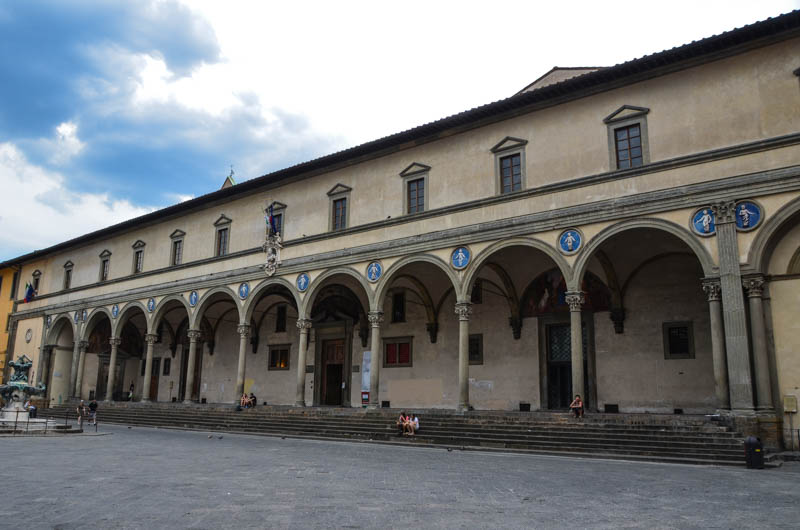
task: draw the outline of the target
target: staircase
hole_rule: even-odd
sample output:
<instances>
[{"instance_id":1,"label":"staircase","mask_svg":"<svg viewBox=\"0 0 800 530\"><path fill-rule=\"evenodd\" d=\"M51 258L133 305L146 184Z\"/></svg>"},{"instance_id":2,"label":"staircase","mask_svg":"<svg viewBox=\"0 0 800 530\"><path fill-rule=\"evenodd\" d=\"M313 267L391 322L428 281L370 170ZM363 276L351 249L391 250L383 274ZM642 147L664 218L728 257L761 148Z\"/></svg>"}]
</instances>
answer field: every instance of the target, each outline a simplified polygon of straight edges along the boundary
<instances>
[{"instance_id":1,"label":"staircase","mask_svg":"<svg viewBox=\"0 0 800 530\"><path fill-rule=\"evenodd\" d=\"M400 411L388 409L375 410L353 409L305 408L267 406L236 412L232 406L124 403L102 404L98 412L98 422L155 427L256 434L300 438L361 441L403 445L429 446L461 450L482 450L707 465L744 465L743 436L702 416L641 414L590 414L580 421L564 413L541 412L521 413L478 411L461 414L452 411L434 410L418 411L421 428L416 437L398 437L394 422ZM75 416L73 405L63 405L41 411L39 415L63 421L65 415Z\"/></svg>"}]
</instances>

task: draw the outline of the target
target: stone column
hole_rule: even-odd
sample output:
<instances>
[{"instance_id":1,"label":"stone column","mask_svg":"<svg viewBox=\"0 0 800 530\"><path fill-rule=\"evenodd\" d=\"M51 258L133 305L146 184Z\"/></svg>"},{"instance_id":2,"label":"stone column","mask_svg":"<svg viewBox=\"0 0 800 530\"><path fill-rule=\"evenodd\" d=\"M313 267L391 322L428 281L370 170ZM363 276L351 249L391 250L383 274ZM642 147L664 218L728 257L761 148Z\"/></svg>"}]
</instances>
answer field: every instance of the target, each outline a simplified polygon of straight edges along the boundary
<instances>
[{"instance_id":1,"label":"stone column","mask_svg":"<svg viewBox=\"0 0 800 530\"><path fill-rule=\"evenodd\" d=\"M115 383L118 348L121 343L121 339L117 338L111 338L109 341L111 348L109 367L109 371L107 379L107 387L105 401L109 402L113 401L113 391Z\"/></svg>"},{"instance_id":2,"label":"stone column","mask_svg":"<svg viewBox=\"0 0 800 530\"><path fill-rule=\"evenodd\" d=\"M239 345L239 350L236 385L236 397L234 403L238 403L244 391L247 345L250 329L250 325L239 325L237 329L240 336Z\"/></svg>"},{"instance_id":3,"label":"stone column","mask_svg":"<svg viewBox=\"0 0 800 530\"><path fill-rule=\"evenodd\" d=\"M730 403L725 346L725 338L721 307L721 286L718 279L705 279L702 285L703 289L707 295L709 305L713 366L715 385L715 391L718 409L730 409Z\"/></svg>"},{"instance_id":4,"label":"stone column","mask_svg":"<svg viewBox=\"0 0 800 530\"><path fill-rule=\"evenodd\" d=\"M380 408L379 392L380 388L380 370L383 359L383 351L381 341L381 325L384 319L382 311L370 311L368 317L371 327L371 346L370 385L369 408Z\"/></svg>"},{"instance_id":5,"label":"stone column","mask_svg":"<svg viewBox=\"0 0 800 530\"><path fill-rule=\"evenodd\" d=\"M157 340L158 336L154 334L145 334L145 341L147 346L146 353L146 359L144 379L141 402L150 402L150 389L152 373L153 357L153 353L154 345Z\"/></svg>"},{"instance_id":6,"label":"stone column","mask_svg":"<svg viewBox=\"0 0 800 530\"><path fill-rule=\"evenodd\" d=\"M735 224L735 201L725 201L711 206L715 215L719 261L720 278L726 354L731 408L737 410L748 411L753 409L752 386L746 320L739 260L738 242Z\"/></svg>"},{"instance_id":7,"label":"stone column","mask_svg":"<svg viewBox=\"0 0 800 530\"><path fill-rule=\"evenodd\" d=\"M459 320L459 355L458 359L459 375L459 398L458 409L464 411L469 410L469 319L472 312L472 306L471 302L460 302L455 305L455 312L458 316Z\"/></svg>"},{"instance_id":8,"label":"stone column","mask_svg":"<svg viewBox=\"0 0 800 530\"><path fill-rule=\"evenodd\" d=\"M298 360L296 386L296 406L303 407L305 406L306 363L308 340L308 332L312 325L312 321L307 319L298 319L296 323L300 333L299 341Z\"/></svg>"},{"instance_id":9,"label":"stone column","mask_svg":"<svg viewBox=\"0 0 800 530\"><path fill-rule=\"evenodd\" d=\"M53 346L44 346L41 348L42 356L42 362L40 363L41 367L38 374L36 379L38 383L42 383L49 389L50 384L48 380L49 376L49 368L53 352Z\"/></svg>"},{"instance_id":10,"label":"stone column","mask_svg":"<svg viewBox=\"0 0 800 530\"><path fill-rule=\"evenodd\" d=\"M74 397L81 398L82 385L86 351L88 345L88 341L80 341L79 346L79 358L77 371L75 385L75 390Z\"/></svg>"},{"instance_id":11,"label":"stone column","mask_svg":"<svg viewBox=\"0 0 800 530\"><path fill-rule=\"evenodd\" d=\"M187 371L185 392L184 403L192 403L193 399L194 375L196 362L196 351L197 343L201 336L201 332L197 330L188 330L187 335L190 340L187 364Z\"/></svg>"},{"instance_id":12,"label":"stone column","mask_svg":"<svg viewBox=\"0 0 800 530\"><path fill-rule=\"evenodd\" d=\"M763 276L744 278L743 284L748 294L750 314L750 326L753 352L756 392L756 408L760 410L772 410L773 407L765 325L762 299L764 280Z\"/></svg>"},{"instance_id":13,"label":"stone column","mask_svg":"<svg viewBox=\"0 0 800 530\"><path fill-rule=\"evenodd\" d=\"M572 395L579 394L585 402L587 396L585 395L584 386L583 342L582 321L581 309L586 297L583 291L571 291L566 293L565 299L569 306L570 310L571 354L572 388Z\"/></svg>"},{"instance_id":14,"label":"stone column","mask_svg":"<svg viewBox=\"0 0 800 530\"><path fill-rule=\"evenodd\" d=\"M73 341L73 350L71 366L70 370L69 389L69 397L75 397L76 393L75 391L76 383L76 379L78 371L78 366L80 355L80 345L81 341Z\"/></svg>"}]
</instances>

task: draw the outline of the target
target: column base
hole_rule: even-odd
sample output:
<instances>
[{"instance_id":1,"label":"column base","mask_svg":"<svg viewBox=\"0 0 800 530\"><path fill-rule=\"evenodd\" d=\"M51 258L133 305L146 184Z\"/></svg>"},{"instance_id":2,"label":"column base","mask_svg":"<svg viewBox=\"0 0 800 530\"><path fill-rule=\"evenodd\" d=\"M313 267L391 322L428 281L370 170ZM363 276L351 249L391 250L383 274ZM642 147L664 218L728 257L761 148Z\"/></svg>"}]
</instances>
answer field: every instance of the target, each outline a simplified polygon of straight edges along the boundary
<instances>
[{"instance_id":1,"label":"column base","mask_svg":"<svg viewBox=\"0 0 800 530\"><path fill-rule=\"evenodd\" d=\"M186 399L181 403L186 404L193 404L194 402L194 401L190 399Z\"/></svg>"},{"instance_id":2,"label":"column base","mask_svg":"<svg viewBox=\"0 0 800 530\"><path fill-rule=\"evenodd\" d=\"M149 399L144 399L144 398L140 400L140 403L149 403L152 401Z\"/></svg>"},{"instance_id":3,"label":"column base","mask_svg":"<svg viewBox=\"0 0 800 530\"><path fill-rule=\"evenodd\" d=\"M304 407L306 406L304 401L296 401L295 404L296 407Z\"/></svg>"}]
</instances>

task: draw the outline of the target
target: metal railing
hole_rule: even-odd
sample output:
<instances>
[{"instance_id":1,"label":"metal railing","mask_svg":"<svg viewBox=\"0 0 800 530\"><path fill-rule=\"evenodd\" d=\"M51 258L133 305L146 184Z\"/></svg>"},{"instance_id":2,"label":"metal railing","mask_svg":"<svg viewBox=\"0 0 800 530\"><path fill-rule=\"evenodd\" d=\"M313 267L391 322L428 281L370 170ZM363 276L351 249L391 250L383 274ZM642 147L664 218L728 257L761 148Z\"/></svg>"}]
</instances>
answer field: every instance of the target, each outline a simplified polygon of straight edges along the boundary
<instances>
[{"instance_id":1,"label":"metal railing","mask_svg":"<svg viewBox=\"0 0 800 530\"><path fill-rule=\"evenodd\" d=\"M65 434L69 430L72 417L69 411L64 410L64 416L63 429L57 429L62 424L54 418L39 417L38 412L35 418L32 419L29 412L24 420L19 419L20 414L29 411L21 410L16 410L13 423L9 420L0 424L6 426L11 429L11 436L46 436L48 433L53 434L60 431ZM76 413L77 427L83 432L84 421L90 418L86 415L80 415ZM95 414L94 421L91 425L95 426L95 433L98 433L97 415ZM30 421L33 420L43 420L41 421Z\"/></svg>"}]
</instances>

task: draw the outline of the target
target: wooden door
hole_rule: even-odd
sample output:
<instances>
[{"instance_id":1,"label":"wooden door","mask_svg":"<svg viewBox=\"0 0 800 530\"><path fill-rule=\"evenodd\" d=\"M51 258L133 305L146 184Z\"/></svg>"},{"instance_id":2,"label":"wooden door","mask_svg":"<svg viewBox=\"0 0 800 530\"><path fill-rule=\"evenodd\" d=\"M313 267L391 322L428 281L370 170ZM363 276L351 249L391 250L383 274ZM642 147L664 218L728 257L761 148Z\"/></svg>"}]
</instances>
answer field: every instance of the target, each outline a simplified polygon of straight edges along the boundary
<instances>
[{"instance_id":1,"label":"wooden door","mask_svg":"<svg viewBox=\"0 0 800 530\"><path fill-rule=\"evenodd\" d=\"M549 409L567 409L573 398L572 391L571 340L571 328L569 323L548 324L546 334L547 346L547 400ZM587 361L587 331L585 323L582 327L582 334L584 373L584 387L587 395L582 396L586 408L589 401Z\"/></svg>"},{"instance_id":2,"label":"wooden door","mask_svg":"<svg viewBox=\"0 0 800 530\"><path fill-rule=\"evenodd\" d=\"M323 345L323 375L322 401L324 405L339 406L343 405L343 393L342 384L344 380L344 340L335 340L325 341Z\"/></svg>"},{"instance_id":3,"label":"wooden door","mask_svg":"<svg viewBox=\"0 0 800 530\"><path fill-rule=\"evenodd\" d=\"M160 370L161 360L160 358L155 358L152 365L151 378L149 393L149 397L151 401L157 401L158 393L158 382Z\"/></svg>"}]
</instances>

